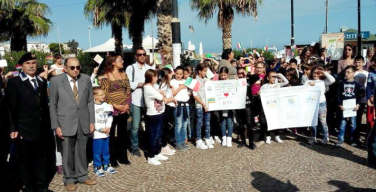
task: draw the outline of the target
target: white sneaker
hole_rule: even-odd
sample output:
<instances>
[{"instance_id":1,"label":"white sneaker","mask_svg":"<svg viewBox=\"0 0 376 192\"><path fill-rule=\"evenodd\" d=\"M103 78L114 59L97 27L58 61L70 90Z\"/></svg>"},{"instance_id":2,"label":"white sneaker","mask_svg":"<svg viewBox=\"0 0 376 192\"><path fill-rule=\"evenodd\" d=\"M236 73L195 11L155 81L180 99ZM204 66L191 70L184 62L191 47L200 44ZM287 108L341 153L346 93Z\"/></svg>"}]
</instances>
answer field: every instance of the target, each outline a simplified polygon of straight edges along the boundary
<instances>
[{"instance_id":1,"label":"white sneaker","mask_svg":"<svg viewBox=\"0 0 376 192\"><path fill-rule=\"evenodd\" d=\"M226 136L223 136L222 139L222 146L224 146L225 148L227 140Z\"/></svg>"},{"instance_id":2,"label":"white sneaker","mask_svg":"<svg viewBox=\"0 0 376 192\"><path fill-rule=\"evenodd\" d=\"M308 142L311 146L312 145L315 143L316 143L317 139L316 141L316 137L311 137Z\"/></svg>"},{"instance_id":3,"label":"white sneaker","mask_svg":"<svg viewBox=\"0 0 376 192\"><path fill-rule=\"evenodd\" d=\"M148 158L148 164L155 165L161 165L161 162L159 161L154 157L155 158Z\"/></svg>"},{"instance_id":4,"label":"white sneaker","mask_svg":"<svg viewBox=\"0 0 376 192\"><path fill-rule=\"evenodd\" d=\"M210 140L212 145L216 144L215 143L215 142L212 136L211 135Z\"/></svg>"},{"instance_id":5,"label":"white sneaker","mask_svg":"<svg viewBox=\"0 0 376 192\"><path fill-rule=\"evenodd\" d=\"M214 147L212 143L211 139L206 139L205 142L208 148L213 149Z\"/></svg>"},{"instance_id":6,"label":"white sneaker","mask_svg":"<svg viewBox=\"0 0 376 192\"><path fill-rule=\"evenodd\" d=\"M154 157L159 161L163 161L168 160L168 157L163 155L164 154L159 153L159 154Z\"/></svg>"},{"instance_id":7,"label":"white sneaker","mask_svg":"<svg viewBox=\"0 0 376 192\"><path fill-rule=\"evenodd\" d=\"M272 137L268 136L267 135L265 143L267 144L271 144L271 138Z\"/></svg>"},{"instance_id":8,"label":"white sneaker","mask_svg":"<svg viewBox=\"0 0 376 192\"><path fill-rule=\"evenodd\" d=\"M167 146L162 148L161 151L162 154L165 155L170 155L170 156L175 154L175 152L173 152L173 149L172 151L168 145Z\"/></svg>"},{"instance_id":9,"label":"white sneaker","mask_svg":"<svg viewBox=\"0 0 376 192\"><path fill-rule=\"evenodd\" d=\"M197 141L196 144L196 148L206 150L204 149L208 149L208 148L201 139Z\"/></svg>"},{"instance_id":10,"label":"white sneaker","mask_svg":"<svg viewBox=\"0 0 376 192\"><path fill-rule=\"evenodd\" d=\"M141 124L140 122L142 130L145 131L146 129L145 121L141 121Z\"/></svg>"},{"instance_id":11,"label":"white sneaker","mask_svg":"<svg viewBox=\"0 0 376 192\"><path fill-rule=\"evenodd\" d=\"M283 143L283 142L278 135L277 137L276 135L275 140L278 144L279 143Z\"/></svg>"},{"instance_id":12,"label":"white sneaker","mask_svg":"<svg viewBox=\"0 0 376 192\"><path fill-rule=\"evenodd\" d=\"M215 136L214 139L216 143L221 143L221 141L219 137L217 136Z\"/></svg>"},{"instance_id":13,"label":"white sneaker","mask_svg":"<svg viewBox=\"0 0 376 192\"><path fill-rule=\"evenodd\" d=\"M228 147L232 147L232 137L227 137L226 146Z\"/></svg>"}]
</instances>

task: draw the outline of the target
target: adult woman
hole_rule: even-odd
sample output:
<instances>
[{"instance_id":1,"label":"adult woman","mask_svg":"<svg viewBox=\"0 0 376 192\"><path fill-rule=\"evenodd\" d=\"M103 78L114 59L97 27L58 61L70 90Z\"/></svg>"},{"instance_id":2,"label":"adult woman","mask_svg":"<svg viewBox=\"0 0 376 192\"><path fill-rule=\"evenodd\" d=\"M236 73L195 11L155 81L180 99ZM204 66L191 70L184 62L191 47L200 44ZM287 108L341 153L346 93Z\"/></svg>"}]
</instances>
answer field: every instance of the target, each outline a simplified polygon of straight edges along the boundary
<instances>
[{"instance_id":1,"label":"adult woman","mask_svg":"<svg viewBox=\"0 0 376 192\"><path fill-rule=\"evenodd\" d=\"M372 65L372 62L375 58L375 48L373 47L369 47L367 50L367 54L365 64L363 68L365 70L369 71L369 66Z\"/></svg>"},{"instance_id":2,"label":"adult woman","mask_svg":"<svg viewBox=\"0 0 376 192\"><path fill-rule=\"evenodd\" d=\"M354 65L354 63L353 48L350 44L346 44L344 48L343 54L340 60L338 61L337 72L338 73L342 72L343 69L347 67L346 66L350 65Z\"/></svg>"},{"instance_id":3,"label":"adult woman","mask_svg":"<svg viewBox=\"0 0 376 192\"><path fill-rule=\"evenodd\" d=\"M304 47L304 48L299 56L300 62L300 63L297 64L303 63L310 64L311 52L309 48L310 47Z\"/></svg>"},{"instance_id":4,"label":"adult woman","mask_svg":"<svg viewBox=\"0 0 376 192\"><path fill-rule=\"evenodd\" d=\"M106 97L106 102L113 105L114 110L113 117L114 115L113 121L110 132L110 162L113 167L117 167L118 165L117 161L123 164L130 164L127 155L127 139L126 135L127 129L127 120L129 116L129 107L131 103L131 91L130 84L128 78L126 74L123 70L124 66L123 65L124 61L120 55L115 55L113 56L108 56L106 59L103 78L101 82L101 88L105 91ZM115 133L117 127L117 139L119 142L120 146L116 146Z\"/></svg>"},{"instance_id":5,"label":"adult woman","mask_svg":"<svg viewBox=\"0 0 376 192\"><path fill-rule=\"evenodd\" d=\"M327 50L325 48L321 48L318 50L318 54L319 60L323 61L325 64L325 65L329 63L330 63L330 58L326 56Z\"/></svg>"}]
</instances>

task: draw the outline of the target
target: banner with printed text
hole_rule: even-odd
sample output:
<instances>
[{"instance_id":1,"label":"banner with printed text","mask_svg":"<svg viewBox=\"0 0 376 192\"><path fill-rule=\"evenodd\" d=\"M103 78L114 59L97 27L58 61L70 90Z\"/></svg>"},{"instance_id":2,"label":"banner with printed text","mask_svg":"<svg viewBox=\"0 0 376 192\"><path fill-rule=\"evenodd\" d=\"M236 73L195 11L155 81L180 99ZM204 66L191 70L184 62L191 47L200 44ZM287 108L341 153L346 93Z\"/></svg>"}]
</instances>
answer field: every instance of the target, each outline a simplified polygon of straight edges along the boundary
<instances>
[{"instance_id":1,"label":"banner with printed text","mask_svg":"<svg viewBox=\"0 0 376 192\"><path fill-rule=\"evenodd\" d=\"M261 91L261 98L262 104L267 121L268 125L268 131L272 130L288 128L292 128L313 126L317 126L320 94L320 90L319 87L313 86L298 86L294 87L288 87L284 88L274 89L265 90Z\"/></svg>"},{"instance_id":2,"label":"banner with printed text","mask_svg":"<svg viewBox=\"0 0 376 192\"><path fill-rule=\"evenodd\" d=\"M205 90L206 102L209 111L224 110L241 109L245 108L246 97L247 85L246 79L240 79L236 80L232 80L214 81L209 81L205 82Z\"/></svg>"}]
</instances>

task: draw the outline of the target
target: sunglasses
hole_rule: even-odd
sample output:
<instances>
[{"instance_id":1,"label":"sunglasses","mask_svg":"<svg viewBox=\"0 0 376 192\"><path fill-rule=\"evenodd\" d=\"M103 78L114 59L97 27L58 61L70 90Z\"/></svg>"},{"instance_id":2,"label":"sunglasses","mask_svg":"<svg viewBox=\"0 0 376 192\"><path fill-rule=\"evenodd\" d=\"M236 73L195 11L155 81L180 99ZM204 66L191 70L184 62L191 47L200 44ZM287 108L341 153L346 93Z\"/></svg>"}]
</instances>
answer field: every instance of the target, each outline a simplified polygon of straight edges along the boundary
<instances>
[{"instance_id":1,"label":"sunglasses","mask_svg":"<svg viewBox=\"0 0 376 192\"><path fill-rule=\"evenodd\" d=\"M80 70L81 68L81 66L69 66L68 68L71 70L76 70L74 69Z\"/></svg>"},{"instance_id":2,"label":"sunglasses","mask_svg":"<svg viewBox=\"0 0 376 192\"><path fill-rule=\"evenodd\" d=\"M147 53L143 53L141 54L137 54L138 57L144 56L145 58L146 54Z\"/></svg>"}]
</instances>

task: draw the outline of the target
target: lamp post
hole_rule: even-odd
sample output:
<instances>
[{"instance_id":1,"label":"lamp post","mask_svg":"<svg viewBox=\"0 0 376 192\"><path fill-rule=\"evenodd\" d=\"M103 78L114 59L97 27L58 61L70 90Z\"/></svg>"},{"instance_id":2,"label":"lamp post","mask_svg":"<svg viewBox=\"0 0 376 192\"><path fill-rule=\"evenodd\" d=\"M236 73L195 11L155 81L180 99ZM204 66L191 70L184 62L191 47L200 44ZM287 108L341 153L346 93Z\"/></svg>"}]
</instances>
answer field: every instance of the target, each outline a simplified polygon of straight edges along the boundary
<instances>
[{"instance_id":1,"label":"lamp post","mask_svg":"<svg viewBox=\"0 0 376 192\"><path fill-rule=\"evenodd\" d=\"M357 43L357 55L360 56L361 56L362 49L361 42L361 7L360 0L358 0L358 28Z\"/></svg>"},{"instance_id":2,"label":"lamp post","mask_svg":"<svg viewBox=\"0 0 376 192\"><path fill-rule=\"evenodd\" d=\"M89 47L91 48L92 47L91 44L91 28L94 26L88 26L89 40Z\"/></svg>"}]
</instances>

